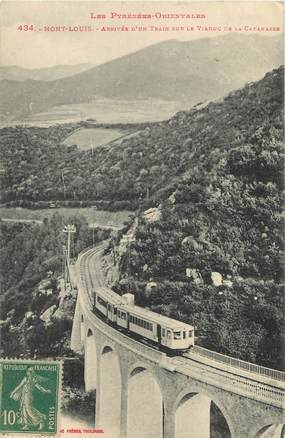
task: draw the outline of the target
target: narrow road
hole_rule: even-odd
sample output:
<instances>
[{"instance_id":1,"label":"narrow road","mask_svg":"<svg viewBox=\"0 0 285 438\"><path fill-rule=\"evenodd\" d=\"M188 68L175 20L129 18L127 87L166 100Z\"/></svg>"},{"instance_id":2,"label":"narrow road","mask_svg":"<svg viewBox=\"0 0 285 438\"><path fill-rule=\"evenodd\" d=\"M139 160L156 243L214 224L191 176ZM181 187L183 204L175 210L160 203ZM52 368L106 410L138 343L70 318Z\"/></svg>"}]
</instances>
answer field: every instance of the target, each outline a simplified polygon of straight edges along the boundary
<instances>
[{"instance_id":1,"label":"narrow road","mask_svg":"<svg viewBox=\"0 0 285 438\"><path fill-rule=\"evenodd\" d=\"M42 220L32 219L26 219L8 218L1 218L1 221L5 222L20 223L33 223L42 224L43 222Z\"/></svg>"}]
</instances>

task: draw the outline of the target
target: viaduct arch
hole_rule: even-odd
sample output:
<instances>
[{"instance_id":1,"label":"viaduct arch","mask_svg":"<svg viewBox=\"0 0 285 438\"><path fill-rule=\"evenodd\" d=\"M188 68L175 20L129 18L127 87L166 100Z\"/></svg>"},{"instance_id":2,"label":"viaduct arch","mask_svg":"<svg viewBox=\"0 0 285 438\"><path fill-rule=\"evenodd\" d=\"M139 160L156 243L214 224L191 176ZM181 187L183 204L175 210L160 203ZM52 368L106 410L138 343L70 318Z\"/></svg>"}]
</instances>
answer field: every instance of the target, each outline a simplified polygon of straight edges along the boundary
<instances>
[{"instance_id":1,"label":"viaduct arch","mask_svg":"<svg viewBox=\"0 0 285 438\"><path fill-rule=\"evenodd\" d=\"M146 437L151 438L163 438L163 400L160 385L155 376L144 364L135 364L129 373L127 385L128 387L128 395L127 402L128 406L127 415L127 438L142 438Z\"/></svg>"}]
</instances>

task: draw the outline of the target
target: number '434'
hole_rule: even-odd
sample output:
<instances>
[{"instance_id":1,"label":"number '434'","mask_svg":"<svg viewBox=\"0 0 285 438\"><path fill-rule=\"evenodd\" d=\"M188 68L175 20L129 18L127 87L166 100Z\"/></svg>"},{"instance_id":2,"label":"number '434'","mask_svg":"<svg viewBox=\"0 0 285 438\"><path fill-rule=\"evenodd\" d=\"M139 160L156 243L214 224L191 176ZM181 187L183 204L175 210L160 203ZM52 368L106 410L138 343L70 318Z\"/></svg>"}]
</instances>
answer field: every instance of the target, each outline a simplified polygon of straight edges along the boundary
<instances>
[{"instance_id":1,"label":"number '434'","mask_svg":"<svg viewBox=\"0 0 285 438\"><path fill-rule=\"evenodd\" d=\"M22 24L18 26L17 29L17 30L22 31L33 31L34 29L34 25L30 24L31 25L25 24L22 25Z\"/></svg>"}]
</instances>

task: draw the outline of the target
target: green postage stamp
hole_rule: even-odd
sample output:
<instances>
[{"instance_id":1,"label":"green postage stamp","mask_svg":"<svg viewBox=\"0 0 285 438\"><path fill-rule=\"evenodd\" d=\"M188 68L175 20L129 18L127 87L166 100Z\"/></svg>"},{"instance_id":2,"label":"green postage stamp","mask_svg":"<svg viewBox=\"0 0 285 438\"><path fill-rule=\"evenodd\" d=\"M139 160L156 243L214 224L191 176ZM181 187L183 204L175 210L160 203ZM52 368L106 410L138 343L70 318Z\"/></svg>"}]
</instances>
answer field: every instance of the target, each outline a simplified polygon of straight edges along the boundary
<instances>
[{"instance_id":1,"label":"green postage stamp","mask_svg":"<svg viewBox=\"0 0 285 438\"><path fill-rule=\"evenodd\" d=\"M20 434L22 436L28 436L43 435L55 436L58 434L59 424L61 381L61 362L55 361L21 360L0 360L0 413L1 417L0 428L0 435Z\"/></svg>"}]
</instances>

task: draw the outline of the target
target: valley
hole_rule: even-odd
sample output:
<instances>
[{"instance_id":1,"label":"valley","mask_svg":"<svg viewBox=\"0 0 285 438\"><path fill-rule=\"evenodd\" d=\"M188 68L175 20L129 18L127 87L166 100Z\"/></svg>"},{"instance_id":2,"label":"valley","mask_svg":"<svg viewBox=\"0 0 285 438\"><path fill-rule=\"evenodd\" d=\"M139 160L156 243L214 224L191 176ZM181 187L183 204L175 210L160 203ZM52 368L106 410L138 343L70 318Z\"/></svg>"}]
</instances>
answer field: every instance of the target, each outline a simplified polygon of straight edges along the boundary
<instances>
[{"instance_id":1,"label":"valley","mask_svg":"<svg viewBox=\"0 0 285 438\"><path fill-rule=\"evenodd\" d=\"M70 111L70 105L92 105L88 109L88 116L106 122L128 120L118 111L113 111L116 105L121 105L129 121L157 121L170 116L176 111L191 107L199 102L218 98L246 84L246 82L260 79L264 73L280 66L280 55L282 51L282 37L278 35L271 37L256 35L230 34L190 41L167 40L151 46L69 76L48 81L36 80L17 81L4 79L0 81L0 117L3 122L8 121L23 120L65 105ZM176 108L167 108L167 102L175 102ZM166 108L163 114L159 101ZM95 112L91 115L95 104ZM135 111L132 110L135 102ZM155 107L152 111L151 106Z\"/></svg>"},{"instance_id":2,"label":"valley","mask_svg":"<svg viewBox=\"0 0 285 438\"><path fill-rule=\"evenodd\" d=\"M56 124L73 123L77 123L85 119L95 119L99 123L110 124L123 123L141 123L166 120L171 117L178 111L188 106L178 101L170 101L159 99L150 99L145 100L144 99L134 100L99 99L93 102L61 105L51 108L47 111L39 112L14 120L7 116L0 120L0 127L21 125L47 127Z\"/></svg>"}]
</instances>

